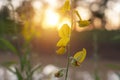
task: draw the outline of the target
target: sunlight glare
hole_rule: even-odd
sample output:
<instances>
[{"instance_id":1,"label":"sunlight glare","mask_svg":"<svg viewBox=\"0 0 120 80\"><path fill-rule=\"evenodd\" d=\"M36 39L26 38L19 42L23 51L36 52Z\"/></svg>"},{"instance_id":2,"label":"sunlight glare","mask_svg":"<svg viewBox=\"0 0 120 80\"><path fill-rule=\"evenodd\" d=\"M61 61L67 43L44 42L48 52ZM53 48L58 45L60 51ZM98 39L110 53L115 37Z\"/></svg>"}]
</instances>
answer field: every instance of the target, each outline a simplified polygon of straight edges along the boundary
<instances>
[{"instance_id":1,"label":"sunlight glare","mask_svg":"<svg viewBox=\"0 0 120 80\"><path fill-rule=\"evenodd\" d=\"M71 27L71 23L70 19L66 18L64 18L60 23L58 27L58 30L61 28L63 24L68 24L69 26L70 27Z\"/></svg>"},{"instance_id":2,"label":"sunlight glare","mask_svg":"<svg viewBox=\"0 0 120 80\"><path fill-rule=\"evenodd\" d=\"M43 28L52 28L56 27L59 21L60 17L58 13L51 9L47 9L45 13L45 19L43 24Z\"/></svg>"}]
</instances>

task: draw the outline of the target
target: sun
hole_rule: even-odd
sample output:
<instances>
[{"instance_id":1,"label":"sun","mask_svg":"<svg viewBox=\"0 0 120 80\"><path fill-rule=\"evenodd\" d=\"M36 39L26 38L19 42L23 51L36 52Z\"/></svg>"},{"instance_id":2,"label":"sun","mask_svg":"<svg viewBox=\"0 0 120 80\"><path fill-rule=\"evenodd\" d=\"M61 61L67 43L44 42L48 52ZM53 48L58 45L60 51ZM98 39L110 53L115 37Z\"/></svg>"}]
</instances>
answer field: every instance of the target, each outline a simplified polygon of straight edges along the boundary
<instances>
[{"instance_id":1,"label":"sun","mask_svg":"<svg viewBox=\"0 0 120 80\"><path fill-rule=\"evenodd\" d=\"M49 29L50 28L55 29L53 28L59 29L62 24L66 23L70 25L70 20L68 19L64 16L64 17L59 13L55 10L57 9L54 9L54 8L50 6L48 7L44 7L44 6L41 1L37 0L36 0L32 2L32 5L35 11L34 18L33 19L34 25L39 25L44 29Z\"/></svg>"},{"instance_id":2,"label":"sun","mask_svg":"<svg viewBox=\"0 0 120 80\"><path fill-rule=\"evenodd\" d=\"M43 28L53 28L57 26L59 22L60 18L60 15L52 9L46 9L45 13L45 17L43 23Z\"/></svg>"}]
</instances>

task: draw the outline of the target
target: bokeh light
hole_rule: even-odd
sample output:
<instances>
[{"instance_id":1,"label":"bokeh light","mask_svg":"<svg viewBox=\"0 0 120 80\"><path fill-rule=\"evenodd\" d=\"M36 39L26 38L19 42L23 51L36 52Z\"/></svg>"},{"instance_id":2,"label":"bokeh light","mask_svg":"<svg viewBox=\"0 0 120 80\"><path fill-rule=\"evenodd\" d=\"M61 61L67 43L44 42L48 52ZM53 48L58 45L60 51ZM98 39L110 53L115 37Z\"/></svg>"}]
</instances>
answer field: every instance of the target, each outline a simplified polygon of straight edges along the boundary
<instances>
[{"instance_id":1,"label":"bokeh light","mask_svg":"<svg viewBox=\"0 0 120 80\"><path fill-rule=\"evenodd\" d=\"M119 28L120 22L119 24L120 20L118 16L120 16L119 14L114 11L110 9L107 9L105 12L106 16L106 20L107 22L106 26L105 26L107 30L117 30Z\"/></svg>"},{"instance_id":2,"label":"bokeh light","mask_svg":"<svg viewBox=\"0 0 120 80\"><path fill-rule=\"evenodd\" d=\"M58 70L58 67L55 66L51 64L50 64L46 66L45 66L43 70L43 72L45 75L49 75L54 72Z\"/></svg>"},{"instance_id":3,"label":"bokeh light","mask_svg":"<svg viewBox=\"0 0 120 80\"><path fill-rule=\"evenodd\" d=\"M39 11L40 9L41 11L42 6L43 6L41 2L37 0L35 1L33 1L32 5L34 9Z\"/></svg>"},{"instance_id":4,"label":"bokeh light","mask_svg":"<svg viewBox=\"0 0 120 80\"><path fill-rule=\"evenodd\" d=\"M82 20L89 20L91 16L91 13L89 9L85 7L77 7L77 9L79 13L81 16Z\"/></svg>"}]
</instances>

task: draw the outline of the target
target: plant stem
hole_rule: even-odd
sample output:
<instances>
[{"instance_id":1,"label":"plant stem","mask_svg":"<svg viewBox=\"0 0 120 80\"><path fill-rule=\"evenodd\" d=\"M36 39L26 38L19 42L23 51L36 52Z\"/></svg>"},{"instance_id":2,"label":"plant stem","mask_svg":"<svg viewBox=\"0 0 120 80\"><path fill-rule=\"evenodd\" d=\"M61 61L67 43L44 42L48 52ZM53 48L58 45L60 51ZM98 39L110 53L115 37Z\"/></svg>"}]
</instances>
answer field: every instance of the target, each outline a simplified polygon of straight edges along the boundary
<instances>
[{"instance_id":1,"label":"plant stem","mask_svg":"<svg viewBox=\"0 0 120 80\"><path fill-rule=\"evenodd\" d=\"M69 68L69 63L70 51L70 44L68 44L68 51L67 58L67 62L66 71L65 80L67 80L68 76Z\"/></svg>"},{"instance_id":2,"label":"plant stem","mask_svg":"<svg viewBox=\"0 0 120 80\"><path fill-rule=\"evenodd\" d=\"M68 79L69 68L70 64L69 62L70 56L70 41L68 45L68 47L67 45L68 49L67 60L66 72L65 79L66 80ZM73 6L74 2L73 4L74 1L73 0L69 0L71 1L71 7L70 11L71 17L71 29L72 31L74 21L73 14ZM70 40L71 42L71 34L70 36ZM72 32L71 33L72 35Z\"/></svg>"}]
</instances>

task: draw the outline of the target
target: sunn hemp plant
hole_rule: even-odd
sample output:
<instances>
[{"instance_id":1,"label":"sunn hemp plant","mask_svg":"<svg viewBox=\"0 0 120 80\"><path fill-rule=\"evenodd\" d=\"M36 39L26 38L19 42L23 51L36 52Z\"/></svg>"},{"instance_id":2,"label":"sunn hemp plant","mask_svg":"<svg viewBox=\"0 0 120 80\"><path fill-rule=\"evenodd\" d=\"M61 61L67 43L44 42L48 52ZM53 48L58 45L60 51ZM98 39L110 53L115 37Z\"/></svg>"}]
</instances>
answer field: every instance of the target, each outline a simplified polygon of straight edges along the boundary
<instances>
[{"instance_id":1,"label":"sunn hemp plant","mask_svg":"<svg viewBox=\"0 0 120 80\"><path fill-rule=\"evenodd\" d=\"M81 64L84 60L86 56L86 50L84 47L82 51L80 51L76 52L72 58L70 55L70 43L72 31L73 30L75 26L73 25L76 23L78 23L80 27L84 27L89 25L90 23L90 21L86 20L82 20L80 15L79 14L77 10L73 9L72 4L72 0L70 1L71 0L66 0L64 4L61 8L60 11L63 15L67 15L67 17L71 19L71 27L67 24L63 24L58 32L60 39L57 44L58 50L55 52L59 55L63 54L67 52L67 64L66 69L61 69L57 72L55 73L55 77L59 77L58 78L63 76L65 71L65 80L69 79L68 78L68 73L70 64L72 64L74 66L80 66ZM16 54L16 55L18 58L18 62L14 61L11 61L5 62L2 64L1 65L5 67L14 74L16 75L18 80L30 80L34 79L32 78L35 71L41 68L41 65L32 66L30 58L30 46L29 48L30 44L29 44L31 40L31 39L35 33L35 31L30 31L32 32L32 36L23 36L27 39L26 40L24 44L19 51L14 45L13 45L7 40L3 38L0 38L0 43L5 46L1 46L6 48L4 49L7 49L11 51ZM29 25L30 27L29 20L25 20L25 23L23 19L24 25L24 26L28 27ZM11 69L10 66L14 64L15 66L15 70ZM80 19L77 21L76 22L74 15L78 15L76 16ZM23 31L24 34L30 34L28 33L27 33ZM26 16L21 17L23 18ZM23 50L23 52L21 51L20 50ZM16 24L15 27L17 27ZM18 34L17 32L16 35ZM22 45L17 45L20 46ZM13 11L14 13L14 10Z\"/></svg>"},{"instance_id":2,"label":"sunn hemp plant","mask_svg":"<svg viewBox=\"0 0 120 80\"><path fill-rule=\"evenodd\" d=\"M66 23L62 25L58 32L58 34L60 38L59 42L58 40L56 47L57 45L58 49L57 51L56 49L56 53L59 55L63 54L67 52L67 64L66 69L61 69L57 72L55 74L56 78L57 76L58 78L63 76L65 72L65 80L69 79L68 78L68 73L70 64L74 66L80 66L81 64L84 60L86 56L86 50L84 47L82 51L79 51L75 53L73 57L70 56L70 43L72 31L73 30L75 26L73 25L76 23L78 23L79 27L84 27L89 25L90 23L90 21L88 20L82 20L82 19L77 10L75 9L73 9L73 5L72 4L73 0L66 0L62 7L61 7L60 11L63 15L67 15L67 17L69 17L71 21L71 27L67 24ZM78 20L77 22L75 18L74 15L78 15L76 16L79 18L79 22Z\"/></svg>"}]
</instances>

